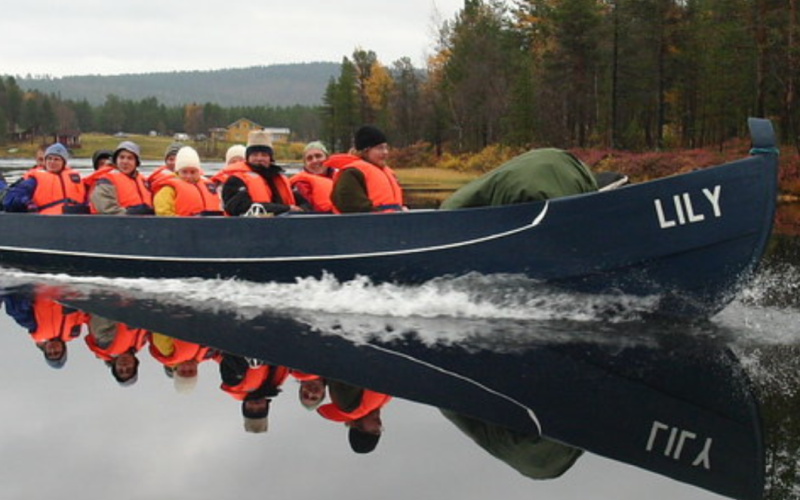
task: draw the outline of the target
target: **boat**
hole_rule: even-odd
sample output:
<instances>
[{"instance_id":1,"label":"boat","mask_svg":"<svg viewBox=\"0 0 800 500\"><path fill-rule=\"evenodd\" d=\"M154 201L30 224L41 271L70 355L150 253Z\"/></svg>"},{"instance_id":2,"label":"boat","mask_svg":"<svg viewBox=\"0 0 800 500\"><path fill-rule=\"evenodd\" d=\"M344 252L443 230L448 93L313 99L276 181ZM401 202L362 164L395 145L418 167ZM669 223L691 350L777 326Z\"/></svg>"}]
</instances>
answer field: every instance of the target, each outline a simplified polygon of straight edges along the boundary
<instances>
[{"instance_id":1,"label":"boat","mask_svg":"<svg viewBox=\"0 0 800 500\"><path fill-rule=\"evenodd\" d=\"M0 214L0 265L29 271L122 277L184 278L231 278L259 282L293 282L299 278L331 275L342 281L365 275L376 282L421 283L436 278L471 274L521 276L535 284L553 285L570 291L658 298L656 312L673 316L710 317L730 302L760 261L772 228L777 192L777 151L774 131L769 120L750 118L752 155L726 164L610 190L536 202L455 210L416 210L404 213L331 215L305 214L263 218L187 218L66 215L58 217L7 213Z\"/></svg>"}]
</instances>

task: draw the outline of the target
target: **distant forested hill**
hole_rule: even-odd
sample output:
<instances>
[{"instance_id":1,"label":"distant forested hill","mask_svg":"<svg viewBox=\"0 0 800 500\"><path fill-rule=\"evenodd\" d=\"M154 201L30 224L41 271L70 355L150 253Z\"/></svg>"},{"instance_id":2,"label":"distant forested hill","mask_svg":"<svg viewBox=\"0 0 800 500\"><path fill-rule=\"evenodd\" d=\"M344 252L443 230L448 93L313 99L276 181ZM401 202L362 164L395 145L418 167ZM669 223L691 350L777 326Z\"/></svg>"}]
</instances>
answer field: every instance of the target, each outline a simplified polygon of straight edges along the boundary
<instances>
[{"instance_id":1,"label":"distant forested hill","mask_svg":"<svg viewBox=\"0 0 800 500\"><path fill-rule=\"evenodd\" d=\"M110 93L124 99L137 100L155 96L160 103L170 106L191 103L213 103L224 107L264 105L276 106L307 105L319 105L330 78L339 76L340 63L318 62L309 63L262 66L245 68L201 71L185 71L107 76L88 75L53 78L18 78L17 83L24 89L59 95L62 99L87 100L94 105L101 105Z\"/></svg>"}]
</instances>

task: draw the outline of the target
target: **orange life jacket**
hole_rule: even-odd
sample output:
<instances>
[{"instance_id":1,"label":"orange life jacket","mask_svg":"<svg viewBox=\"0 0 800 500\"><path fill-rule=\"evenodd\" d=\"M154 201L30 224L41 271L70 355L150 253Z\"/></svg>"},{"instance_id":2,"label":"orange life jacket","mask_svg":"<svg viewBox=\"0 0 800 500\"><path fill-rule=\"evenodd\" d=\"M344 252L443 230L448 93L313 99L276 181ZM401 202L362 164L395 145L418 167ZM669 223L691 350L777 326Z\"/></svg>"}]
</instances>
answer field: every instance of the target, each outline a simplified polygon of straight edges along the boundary
<instances>
[{"instance_id":1,"label":"orange life jacket","mask_svg":"<svg viewBox=\"0 0 800 500\"><path fill-rule=\"evenodd\" d=\"M66 342L80 337L82 325L87 322L87 315L79 311L65 312L63 306L53 300L40 295L34 298L32 306L34 316L36 323L36 330L30 333L32 339L37 344L54 339L60 339Z\"/></svg>"},{"instance_id":2,"label":"orange life jacket","mask_svg":"<svg viewBox=\"0 0 800 500\"><path fill-rule=\"evenodd\" d=\"M226 384L221 384L220 388L231 396L240 401L245 399L247 395L260 387L270 376L272 370L276 370L272 375L272 386L277 387L281 386L285 381L289 373L289 369L282 366L263 365L255 368L249 368L241 382L235 386L231 386Z\"/></svg>"},{"instance_id":3,"label":"orange life jacket","mask_svg":"<svg viewBox=\"0 0 800 500\"><path fill-rule=\"evenodd\" d=\"M173 367L183 362L193 360L200 362L206 359L210 348L201 346L197 344L173 338L173 349L172 353L168 354L161 353L153 343L150 343L149 350L154 359L169 367Z\"/></svg>"},{"instance_id":4,"label":"orange life jacket","mask_svg":"<svg viewBox=\"0 0 800 500\"><path fill-rule=\"evenodd\" d=\"M318 375L310 374L296 370L289 370L292 377L299 381L309 381L316 380L322 378Z\"/></svg>"},{"instance_id":5,"label":"orange life jacket","mask_svg":"<svg viewBox=\"0 0 800 500\"><path fill-rule=\"evenodd\" d=\"M371 412L386 405L392 398L391 396L364 389L361 401L358 407L350 412L345 412L334 404L330 403L320 406L317 411L320 415L327 419L338 422L347 422L356 420L365 416Z\"/></svg>"},{"instance_id":6,"label":"orange life jacket","mask_svg":"<svg viewBox=\"0 0 800 500\"><path fill-rule=\"evenodd\" d=\"M322 175L317 175L306 171L302 171L290 177L289 182L291 187L297 189L309 202L315 212L332 212L333 206L330 198L333 186L333 182L332 178Z\"/></svg>"},{"instance_id":7,"label":"orange life jacket","mask_svg":"<svg viewBox=\"0 0 800 500\"><path fill-rule=\"evenodd\" d=\"M223 185L230 175L232 171L235 171L238 167L236 166L238 162L237 163L227 164L221 169L214 174L210 179L213 182L218 185Z\"/></svg>"},{"instance_id":8,"label":"orange life jacket","mask_svg":"<svg viewBox=\"0 0 800 500\"><path fill-rule=\"evenodd\" d=\"M325 166L332 166L339 169L334 176L333 182L334 187L338 178L343 171L352 168L358 169L364 176L367 196L371 201L375 211L388 212L401 210L403 205L403 196L401 188L392 169L388 167L380 167L365 161L354 155L333 155L325 162ZM341 213L337 208L333 206L334 213Z\"/></svg>"},{"instance_id":9,"label":"orange life jacket","mask_svg":"<svg viewBox=\"0 0 800 500\"><path fill-rule=\"evenodd\" d=\"M176 176L175 172L169 169L166 165L162 165L154 170L150 175L146 177L146 184L154 195L164 182Z\"/></svg>"},{"instance_id":10,"label":"orange life jacket","mask_svg":"<svg viewBox=\"0 0 800 500\"><path fill-rule=\"evenodd\" d=\"M238 162L230 165L229 176L238 178L243 181L250 197L253 203L273 203L273 194L267 182L244 162ZM275 185L283 204L294 205L295 201L288 179L283 175L274 176Z\"/></svg>"},{"instance_id":11,"label":"orange life jacket","mask_svg":"<svg viewBox=\"0 0 800 500\"><path fill-rule=\"evenodd\" d=\"M92 332L84 338L89 349L99 358L105 361L110 361L115 357L132 349L137 352L142 349L148 340L149 334L147 330L129 327L121 323L117 323L115 336L111 344L104 348L97 345L96 338Z\"/></svg>"},{"instance_id":12,"label":"orange life jacket","mask_svg":"<svg viewBox=\"0 0 800 500\"><path fill-rule=\"evenodd\" d=\"M178 177L166 178L157 189L168 185L175 189L175 211L178 216L192 216L201 215L205 213L214 213L221 214L220 203L220 199L217 190L216 185L208 179L202 178L195 184L190 183L183 180Z\"/></svg>"},{"instance_id":13,"label":"orange life jacket","mask_svg":"<svg viewBox=\"0 0 800 500\"><path fill-rule=\"evenodd\" d=\"M27 176L36 180L37 184L32 199L40 214L63 214L64 204L83 204L86 197L84 185L78 173L68 167L64 167L60 173L52 173L42 169L33 170L28 172Z\"/></svg>"},{"instance_id":14,"label":"orange life jacket","mask_svg":"<svg viewBox=\"0 0 800 500\"><path fill-rule=\"evenodd\" d=\"M136 170L134 177L123 173L116 168L110 167L104 173L97 176L93 183L101 179L105 179L112 183L115 188L119 205L124 208L145 205L152 208L152 195L145 183L144 177ZM92 212L96 214L96 210L92 206ZM104 167L98 171L106 169Z\"/></svg>"}]
</instances>

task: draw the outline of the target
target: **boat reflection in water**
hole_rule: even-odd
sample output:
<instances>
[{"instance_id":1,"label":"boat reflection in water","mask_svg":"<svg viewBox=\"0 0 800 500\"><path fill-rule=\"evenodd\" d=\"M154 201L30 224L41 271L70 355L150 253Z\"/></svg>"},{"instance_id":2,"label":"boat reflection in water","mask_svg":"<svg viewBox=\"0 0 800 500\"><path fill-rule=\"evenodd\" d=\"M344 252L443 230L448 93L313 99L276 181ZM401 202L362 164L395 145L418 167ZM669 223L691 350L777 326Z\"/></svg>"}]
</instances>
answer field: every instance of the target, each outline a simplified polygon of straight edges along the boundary
<instances>
[{"instance_id":1,"label":"boat reflection in water","mask_svg":"<svg viewBox=\"0 0 800 500\"><path fill-rule=\"evenodd\" d=\"M145 350L162 364L181 392L192 389L201 363L217 363L221 389L240 404L245 431L267 432L271 403L285 397L286 380L297 379L299 402L328 420L345 423L351 450L368 454L378 447L382 430L382 411L396 397L440 408L442 415L472 441L525 476L540 480L564 475L587 451L733 498L752 499L765 497L765 448L759 408L751 379L727 344L726 332L714 326L631 324L499 320L490 322L336 314L307 311L245 311L219 304L170 299L168 295L81 284L14 288L5 295L6 309L39 345L47 335L75 344L75 325L89 324L85 342L121 385L135 384L139 358ZM40 329L46 322L54 332L47 334Z\"/></svg>"}]
</instances>

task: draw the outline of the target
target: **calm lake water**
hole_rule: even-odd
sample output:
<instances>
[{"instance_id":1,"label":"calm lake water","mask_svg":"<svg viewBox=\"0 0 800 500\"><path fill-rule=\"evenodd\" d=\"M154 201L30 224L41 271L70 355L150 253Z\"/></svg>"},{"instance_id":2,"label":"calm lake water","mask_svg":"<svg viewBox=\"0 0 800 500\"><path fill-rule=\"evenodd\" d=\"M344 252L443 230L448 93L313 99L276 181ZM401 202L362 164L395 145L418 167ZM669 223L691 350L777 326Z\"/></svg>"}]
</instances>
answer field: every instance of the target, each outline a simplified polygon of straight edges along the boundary
<instances>
[{"instance_id":1,"label":"calm lake water","mask_svg":"<svg viewBox=\"0 0 800 500\"><path fill-rule=\"evenodd\" d=\"M730 306L706 323L670 324L642 319L648 305L523 288L509 282L478 277L439 281L412 287L320 279L280 285L208 280L133 280L35 275L0 269L4 314L0 314L4 351L0 441L9 458L0 472L2 498L50 499L61 496L89 499L213 499L252 496L426 499L714 499L725 495L751 499L752 485L763 479L767 498L800 500L800 234L793 231L794 207L784 206L761 270ZM395 397L379 409L383 432L373 452L353 453L345 425L304 407L299 400L300 378L272 379L267 432L246 432L242 402L222 386L237 366L252 376L265 372L261 364L295 369ZM63 365L47 361L36 340L50 325L54 331L74 322ZM113 378L107 353L126 339L139 364L134 382L119 383ZM173 373L180 353L197 360L195 377ZM26 165L0 160L0 168L13 173ZM530 436L537 430L554 439L543 442ZM469 426L471 416L490 425ZM330 384L323 405L335 395Z\"/></svg>"}]
</instances>

